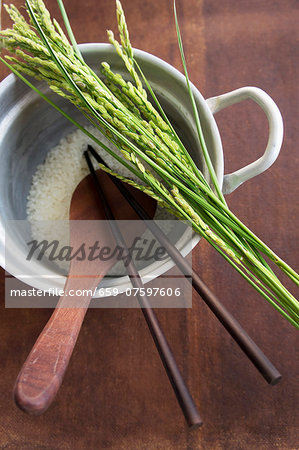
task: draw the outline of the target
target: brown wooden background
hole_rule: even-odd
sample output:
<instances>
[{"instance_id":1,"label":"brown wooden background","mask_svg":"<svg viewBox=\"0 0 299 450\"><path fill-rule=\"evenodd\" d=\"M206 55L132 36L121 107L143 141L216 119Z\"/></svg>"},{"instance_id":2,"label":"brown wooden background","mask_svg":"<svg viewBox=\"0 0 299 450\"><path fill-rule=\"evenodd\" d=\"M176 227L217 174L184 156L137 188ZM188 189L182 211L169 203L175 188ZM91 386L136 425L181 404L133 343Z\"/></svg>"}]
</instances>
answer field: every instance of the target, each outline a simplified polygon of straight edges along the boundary
<instances>
[{"instance_id":1,"label":"brown wooden background","mask_svg":"<svg viewBox=\"0 0 299 450\"><path fill-rule=\"evenodd\" d=\"M40 417L28 417L14 406L11 395L14 381L23 362L50 314L51 310L7 310L2 306L0 322L0 447L7 449L164 449L298 449L298 333L242 280L215 252L203 242L194 250L194 264L206 282L223 300L283 374L283 381L275 387L269 387L250 364L203 304L194 296L192 310L159 310L158 314L174 350L181 368L204 419L204 425L200 430L188 431L139 310L89 310L63 384L55 402L47 413ZM281 109L285 126L284 144L278 160L268 172L240 187L228 200L231 207L245 222L295 268L299 270L298 253L298 147L299 135L298 42L299 2L295 0L225 0L176 0L184 41L190 76L206 98L246 85L258 86L270 94ZM181 69L172 11L172 0L123 0L133 45L156 55ZM227 173L255 159L264 151L267 135L267 121L256 105L247 102L218 113L217 119L223 140ZM66 5L78 42L106 42L105 30L111 27L116 30L113 0L87 0L80 2L65 0ZM55 0L48 0L47 4L57 18L57 7ZM4 306L4 275L1 271L1 299ZM8 25L7 17L3 15L3 27ZM1 78L8 73L0 66Z\"/></svg>"}]
</instances>

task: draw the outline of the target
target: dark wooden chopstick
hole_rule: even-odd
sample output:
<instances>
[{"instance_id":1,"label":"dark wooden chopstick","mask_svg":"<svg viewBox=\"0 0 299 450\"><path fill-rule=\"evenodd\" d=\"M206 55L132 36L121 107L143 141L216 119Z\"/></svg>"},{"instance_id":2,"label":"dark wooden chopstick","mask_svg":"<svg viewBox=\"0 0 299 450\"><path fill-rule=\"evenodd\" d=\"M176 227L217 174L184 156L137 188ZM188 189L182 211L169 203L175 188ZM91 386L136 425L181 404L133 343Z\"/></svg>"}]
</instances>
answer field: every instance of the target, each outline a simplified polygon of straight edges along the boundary
<instances>
[{"instance_id":1,"label":"dark wooden chopstick","mask_svg":"<svg viewBox=\"0 0 299 450\"><path fill-rule=\"evenodd\" d=\"M134 288L137 288L137 297L142 311L164 366L188 425L193 428L201 426L202 422L199 413L181 374L169 345L163 331L146 295L140 293L145 291L142 281L132 258L128 258L129 261L126 267L129 277ZM104 208L105 214L107 218L117 245L124 250L123 254L124 258L129 255L129 251L127 247L121 232L103 192L94 169L87 151L84 154L98 194Z\"/></svg>"},{"instance_id":2,"label":"dark wooden chopstick","mask_svg":"<svg viewBox=\"0 0 299 450\"><path fill-rule=\"evenodd\" d=\"M185 276L192 284L194 288L243 351L270 385L275 385L280 381L281 377L280 373L246 332L240 324L211 291L192 268L173 244L172 244L164 233L150 217L141 205L136 200L126 188L122 182L115 177L109 176L128 202L136 212L140 218L146 221L146 224L153 234L164 247L170 256ZM106 163L94 149L89 144L88 150L98 162L108 167ZM192 274L192 280L186 274Z\"/></svg>"}]
</instances>

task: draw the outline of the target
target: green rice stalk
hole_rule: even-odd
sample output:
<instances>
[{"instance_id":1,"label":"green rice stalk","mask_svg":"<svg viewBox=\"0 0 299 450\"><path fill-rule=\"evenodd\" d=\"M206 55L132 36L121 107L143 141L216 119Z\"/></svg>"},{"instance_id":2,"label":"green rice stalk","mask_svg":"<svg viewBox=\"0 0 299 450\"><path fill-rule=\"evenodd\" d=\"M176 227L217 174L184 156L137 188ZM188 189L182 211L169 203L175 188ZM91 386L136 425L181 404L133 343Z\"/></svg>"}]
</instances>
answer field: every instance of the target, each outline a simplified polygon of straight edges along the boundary
<instances>
[{"instance_id":1,"label":"green rice stalk","mask_svg":"<svg viewBox=\"0 0 299 450\"><path fill-rule=\"evenodd\" d=\"M70 45L59 24L51 18L42 0L25 0L31 23L30 27L15 7L6 7L14 23L14 28L0 32L3 41L1 45L15 55L2 61L18 76L69 120L96 142L100 142L24 78L19 72L45 80L53 91L70 101L115 145L122 156L102 144L104 149L140 178L140 184L109 171L115 176L145 192L178 216L189 221L195 230L209 242L243 277L292 324L299 328L299 303L282 284L264 259L263 254L271 259L298 285L299 275L283 261L245 226L228 208L219 187L203 136L200 120L189 81L177 16L175 10L175 19L179 45L185 73L187 89L191 101L200 142L216 193L211 188L177 135L141 69L135 60L122 7L117 0L117 17L121 46L116 40L112 32L107 35L124 62L136 86L116 74L105 63L101 66L106 77L105 82L85 64L75 41L62 1L58 0L60 8L72 45ZM141 79L153 99L156 109L149 101Z\"/></svg>"}]
</instances>

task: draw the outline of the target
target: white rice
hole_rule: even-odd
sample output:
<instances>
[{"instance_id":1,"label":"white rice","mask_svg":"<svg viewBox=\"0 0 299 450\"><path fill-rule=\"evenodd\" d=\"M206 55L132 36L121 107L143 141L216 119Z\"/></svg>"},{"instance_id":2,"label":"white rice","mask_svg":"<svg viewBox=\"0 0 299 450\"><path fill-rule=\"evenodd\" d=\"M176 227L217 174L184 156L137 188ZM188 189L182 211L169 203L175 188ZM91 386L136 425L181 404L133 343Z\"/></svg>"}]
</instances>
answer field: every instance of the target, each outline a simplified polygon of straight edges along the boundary
<instances>
[{"instance_id":1,"label":"white rice","mask_svg":"<svg viewBox=\"0 0 299 450\"><path fill-rule=\"evenodd\" d=\"M91 144L95 149L104 159L111 169L119 173L124 176L134 179L140 183L140 180L129 171L92 140L79 130L75 130L61 139L57 146L51 149L43 163L38 166L33 178L27 201L27 218L30 223L33 238L39 241L46 240L51 243L54 240L58 240L61 247L69 245L69 227L68 222L70 205L73 192L79 183L89 172L83 153L86 149L88 144ZM158 207L154 218L158 220L170 219L165 222L164 232L168 233L172 227L169 220L174 220L173 216L163 209ZM109 147L116 151L115 147L95 128L89 126L88 130L97 137ZM59 261L58 265L66 271L68 267L68 263ZM147 238L152 239L150 233Z\"/></svg>"}]
</instances>

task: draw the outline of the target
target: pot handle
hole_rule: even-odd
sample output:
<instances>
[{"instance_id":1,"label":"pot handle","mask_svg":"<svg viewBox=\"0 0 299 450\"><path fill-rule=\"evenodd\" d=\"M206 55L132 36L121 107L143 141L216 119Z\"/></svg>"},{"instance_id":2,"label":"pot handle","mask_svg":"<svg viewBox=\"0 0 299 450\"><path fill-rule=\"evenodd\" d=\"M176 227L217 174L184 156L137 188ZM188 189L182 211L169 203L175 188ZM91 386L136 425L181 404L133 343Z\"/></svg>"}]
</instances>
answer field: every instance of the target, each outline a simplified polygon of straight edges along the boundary
<instances>
[{"instance_id":1,"label":"pot handle","mask_svg":"<svg viewBox=\"0 0 299 450\"><path fill-rule=\"evenodd\" d=\"M283 123L281 114L276 104L268 94L262 90L256 87L243 87L222 95L209 98L207 102L210 109L213 114L228 106L238 103L246 99L252 99L262 108L266 115L269 123L269 136L267 146L263 155L257 160L234 172L224 176L223 187L223 193L228 194L232 192L243 183L253 177L263 172L273 164L279 153L282 144L283 134Z\"/></svg>"}]
</instances>

